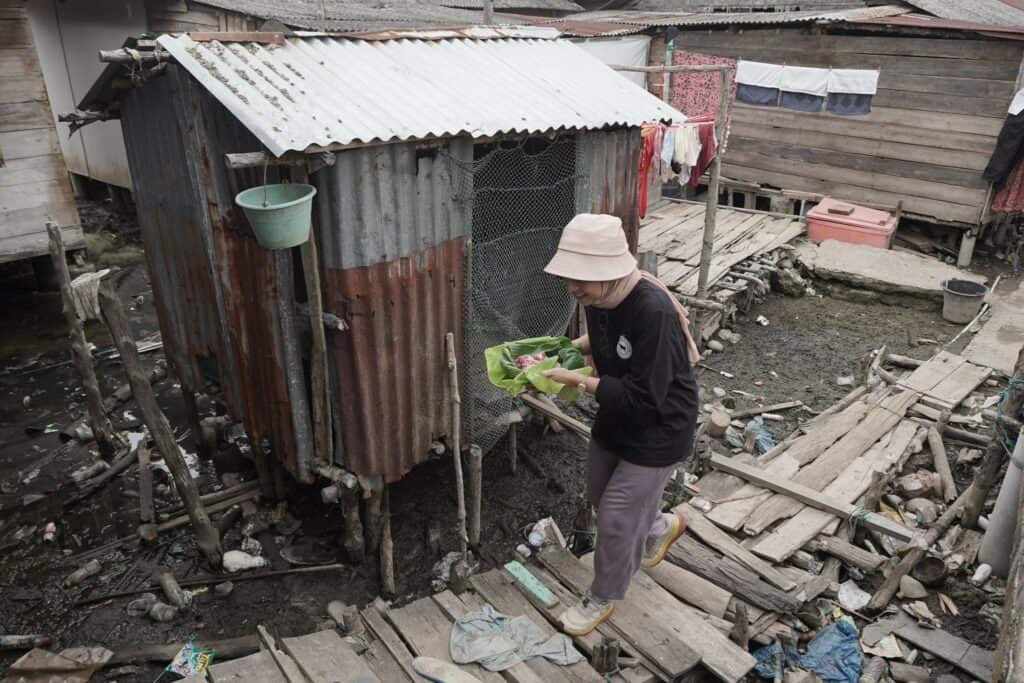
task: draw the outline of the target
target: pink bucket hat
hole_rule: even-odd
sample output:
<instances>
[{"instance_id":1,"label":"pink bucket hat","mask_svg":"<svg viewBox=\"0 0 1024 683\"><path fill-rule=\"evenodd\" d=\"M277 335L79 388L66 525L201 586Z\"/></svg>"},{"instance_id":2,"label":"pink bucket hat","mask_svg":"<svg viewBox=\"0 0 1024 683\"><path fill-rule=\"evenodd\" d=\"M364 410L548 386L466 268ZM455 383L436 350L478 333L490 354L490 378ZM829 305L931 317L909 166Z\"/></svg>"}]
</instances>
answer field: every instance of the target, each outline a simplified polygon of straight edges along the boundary
<instances>
[{"instance_id":1,"label":"pink bucket hat","mask_svg":"<svg viewBox=\"0 0 1024 683\"><path fill-rule=\"evenodd\" d=\"M630 274L636 267L636 259L629 251L621 220L617 217L605 214L577 214L564 228L556 253L544 269L546 273L571 280L600 282L620 279Z\"/></svg>"}]
</instances>

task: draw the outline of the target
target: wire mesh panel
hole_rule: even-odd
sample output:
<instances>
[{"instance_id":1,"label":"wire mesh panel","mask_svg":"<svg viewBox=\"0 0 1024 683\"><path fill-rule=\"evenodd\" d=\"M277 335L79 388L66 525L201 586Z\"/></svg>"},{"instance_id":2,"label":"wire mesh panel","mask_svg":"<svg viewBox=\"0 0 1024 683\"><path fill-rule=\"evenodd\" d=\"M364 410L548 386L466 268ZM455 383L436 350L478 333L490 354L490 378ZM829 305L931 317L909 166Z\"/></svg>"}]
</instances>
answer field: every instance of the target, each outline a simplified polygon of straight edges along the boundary
<instances>
[{"instance_id":1,"label":"wire mesh panel","mask_svg":"<svg viewBox=\"0 0 1024 683\"><path fill-rule=\"evenodd\" d=\"M464 318L463 388L466 439L486 450L492 449L505 433L513 406L511 396L489 383L484 358L485 348L510 340L538 336L564 334L571 317L574 302L558 279L543 273L543 268L555 251L562 229L576 213L577 164L575 135L553 138L532 138L475 145L472 168L464 168L463 191L456 200L472 203L472 238L468 255Z\"/></svg>"}]
</instances>

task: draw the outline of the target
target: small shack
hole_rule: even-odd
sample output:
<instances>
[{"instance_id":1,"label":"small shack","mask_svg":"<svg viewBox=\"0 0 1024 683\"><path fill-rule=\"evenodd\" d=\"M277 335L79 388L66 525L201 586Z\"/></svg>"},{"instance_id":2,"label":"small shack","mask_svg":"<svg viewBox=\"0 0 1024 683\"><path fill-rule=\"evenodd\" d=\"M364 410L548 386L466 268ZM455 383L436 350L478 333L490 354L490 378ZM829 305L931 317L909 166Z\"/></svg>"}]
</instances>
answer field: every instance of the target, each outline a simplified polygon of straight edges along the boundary
<instances>
[{"instance_id":1,"label":"small shack","mask_svg":"<svg viewBox=\"0 0 1024 683\"><path fill-rule=\"evenodd\" d=\"M645 26L655 41L669 39L669 59L678 64L754 62L788 68L876 70L878 82L867 113L833 113L826 104L814 112L785 107L775 100L759 105L737 101L731 109L727 148L723 161L723 176L748 197L784 190L790 197L832 195L854 201L894 206L901 202L904 215L962 231L961 266L969 262L975 238L986 220L992 193L982 176L1011 101L1021 84L1024 49L1024 12L1001 2L961 3L936 0L855 9L709 13L616 11L575 14L574 21L604 21ZM700 93L699 78L674 74L669 102L688 116L701 115L700 104L714 99ZM664 52L651 49L652 64L662 64ZM1005 23L976 23L985 16ZM940 13L933 17L917 10Z\"/></svg>"},{"instance_id":2,"label":"small shack","mask_svg":"<svg viewBox=\"0 0 1024 683\"><path fill-rule=\"evenodd\" d=\"M165 350L180 379L186 400L216 384L231 414L243 421L255 451L267 451L299 481L310 482L328 464L367 478L392 482L429 457L450 430L445 337L454 332L462 373L464 441L490 448L507 429L512 400L486 382L483 349L504 340L565 332L575 305L559 283L542 272L565 224L578 211L606 212L620 216L632 246L637 242L637 171L643 122L680 120L680 114L550 29L489 27L343 36L279 33L164 36L118 54L80 107L121 119ZM330 447L318 451L311 414L315 413L306 284L311 279L298 250L270 251L259 247L234 197L240 191L297 171L317 188L314 221L323 309L334 323L326 332ZM259 160L246 168L228 168L225 155L248 154Z\"/></svg>"}]
</instances>

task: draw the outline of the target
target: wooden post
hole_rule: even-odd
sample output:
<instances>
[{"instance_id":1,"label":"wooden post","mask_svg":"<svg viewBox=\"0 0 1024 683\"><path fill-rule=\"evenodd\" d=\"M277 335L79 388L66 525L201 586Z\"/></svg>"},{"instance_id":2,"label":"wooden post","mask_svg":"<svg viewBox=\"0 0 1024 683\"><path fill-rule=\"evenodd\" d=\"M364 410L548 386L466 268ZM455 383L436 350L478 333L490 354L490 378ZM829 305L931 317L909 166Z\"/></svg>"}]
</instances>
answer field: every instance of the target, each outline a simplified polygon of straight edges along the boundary
<instances>
[{"instance_id":1,"label":"wooden post","mask_svg":"<svg viewBox=\"0 0 1024 683\"><path fill-rule=\"evenodd\" d=\"M155 520L153 493L153 479L149 446L145 438L137 445L137 456L139 471L138 483L139 487L139 497L140 523L145 524L152 524Z\"/></svg>"},{"instance_id":2,"label":"wooden post","mask_svg":"<svg viewBox=\"0 0 1024 683\"><path fill-rule=\"evenodd\" d=\"M365 554L365 548L363 527L360 515L360 493L357 478L350 473L345 473L338 482L344 518L343 544L351 562L358 564L364 560Z\"/></svg>"},{"instance_id":3,"label":"wooden post","mask_svg":"<svg viewBox=\"0 0 1024 683\"><path fill-rule=\"evenodd\" d=\"M1024 618L1024 612L1021 608L1024 603L1024 534L1020 533L1024 526L1024 478L1022 476L1018 496L1018 508L1016 518L1016 529L1007 580L999 639L996 650L993 671L993 681L1014 681L1024 679Z\"/></svg>"},{"instance_id":4,"label":"wooden post","mask_svg":"<svg viewBox=\"0 0 1024 683\"><path fill-rule=\"evenodd\" d=\"M660 32L652 36L649 45L647 63L652 66L664 66L666 55L666 44L664 32ZM665 83L666 74L662 72L653 71L648 73L647 80L647 88L649 92L660 99L666 100Z\"/></svg>"},{"instance_id":5,"label":"wooden post","mask_svg":"<svg viewBox=\"0 0 1024 683\"><path fill-rule=\"evenodd\" d=\"M385 595L394 596L396 591L394 568L394 549L391 531L389 493L386 485L383 491L383 517L380 552L381 590Z\"/></svg>"},{"instance_id":6,"label":"wooden post","mask_svg":"<svg viewBox=\"0 0 1024 683\"><path fill-rule=\"evenodd\" d=\"M939 428L931 427L928 431L928 443L933 456L934 467L942 482L943 497L946 503L954 501L958 496L946 449ZM944 412L938 423L944 425L950 416Z\"/></svg>"},{"instance_id":7,"label":"wooden post","mask_svg":"<svg viewBox=\"0 0 1024 683\"><path fill-rule=\"evenodd\" d=\"M331 429L331 400L328 379L329 367L323 318L323 303L316 236L316 222L314 217L310 230L309 239L300 246L309 311L309 318L312 336L312 347L310 360L315 456L321 465L333 464L333 443ZM304 166L291 168L291 176L294 182L308 183L308 174Z\"/></svg>"},{"instance_id":8,"label":"wooden post","mask_svg":"<svg viewBox=\"0 0 1024 683\"><path fill-rule=\"evenodd\" d=\"M119 445L115 437L115 432L103 408L103 402L83 326L75 311L71 284L71 280L59 227L54 222L47 222L46 227L49 237L49 251L59 283L62 302L62 309L68 328L73 361L82 380L91 427L98 444L105 455L109 455L115 452Z\"/></svg>"},{"instance_id":9,"label":"wooden post","mask_svg":"<svg viewBox=\"0 0 1024 683\"><path fill-rule=\"evenodd\" d=\"M220 567L222 555L219 534L206 513L193 480L166 418L159 407L147 377L140 362L135 341L132 336L121 303L108 283L104 283L99 289L99 298L101 309L112 338L119 352L135 398L147 426L171 473L177 491L189 516L195 533L198 546L212 565Z\"/></svg>"},{"instance_id":10,"label":"wooden post","mask_svg":"<svg viewBox=\"0 0 1024 683\"><path fill-rule=\"evenodd\" d=\"M1008 454L1007 448L1003 441L1003 436L1006 432L1005 428L997 422L993 427L993 437L986 447L985 455L970 489L971 495L964 509L962 525L967 528L975 528L982 511L989 492L996 482L1002 465ZM1000 404L1000 414L1016 417L1024 400L1024 378L1022 378L1022 361L1024 361L1024 346L1020 351L1008 388Z\"/></svg>"},{"instance_id":11,"label":"wooden post","mask_svg":"<svg viewBox=\"0 0 1024 683\"><path fill-rule=\"evenodd\" d=\"M707 192L704 229L696 295L698 299L707 299L711 263L713 255L719 187L720 182L722 149L729 89L729 70L720 70L720 77L718 106L715 119L715 127L718 149L711 163L710 180ZM700 345L703 313L701 309L697 309L694 316L693 329L694 338Z\"/></svg>"},{"instance_id":12,"label":"wooden post","mask_svg":"<svg viewBox=\"0 0 1024 683\"><path fill-rule=\"evenodd\" d=\"M206 439L199 415L195 392L182 382L180 389L185 409L185 416L194 437L198 454L204 460L210 460L216 452L217 438L214 438L212 444Z\"/></svg>"},{"instance_id":13,"label":"wooden post","mask_svg":"<svg viewBox=\"0 0 1024 683\"><path fill-rule=\"evenodd\" d=\"M468 457L470 480L470 495L472 502L469 521L469 542L472 547L478 548L480 543L482 500L482 463L483 453L481 448L475 444L471 444L468 450Z\"/></svg>"},{"instance_id":14,"label":"wooden post","mask_svg":"<svg viewBox=\"0 0 1024 683\"><path fill-rule=\"evenodd\" d=\"M461 401L458 382L458 371L454 335L451 331L446 336L447 362L449 373L449 383L452 418L451 435L451 445L453 461L455 472L458 513L460 550L463 556L464 563L468 566L468 538L467 534L465 496L461 458Z\"/></svg>"},{"instance_id":15,"label":"wooden post","mask_svg":"<svg viewBox=\"0 0 1024 683\"><path fill-rule=\"evenodd\" d=\"M517 438L518 430L517 424L514 423L510 425L508 435L508 454L511 471L514 476L517 472L518 460L518 436Z\"/></svg>"},{"instance_id":16,"label":"wooden post","mask_svg":"<svg viewBox=\"0 0 1024 683\"><path fill-rule=\"evenodd\" d=\"M364 526L366 530L366 549L369 554L376 552L380 547L382 528L384 483L381 475L369 477L363 477L360 482L364 490L363 496L365 517Z\"/></svg>"}]
</instances>

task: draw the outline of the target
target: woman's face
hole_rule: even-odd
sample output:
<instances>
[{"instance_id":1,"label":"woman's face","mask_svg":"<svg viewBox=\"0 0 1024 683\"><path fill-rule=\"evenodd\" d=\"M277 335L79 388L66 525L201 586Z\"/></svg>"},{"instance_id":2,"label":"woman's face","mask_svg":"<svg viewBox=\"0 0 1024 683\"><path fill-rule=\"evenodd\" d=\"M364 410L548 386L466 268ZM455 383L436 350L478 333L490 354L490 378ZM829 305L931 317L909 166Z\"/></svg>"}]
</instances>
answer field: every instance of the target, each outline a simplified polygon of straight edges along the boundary
<instances>
[{"instance_id":1,"label":"woman's face","mask_svg":"<svg viewBox=\"0 0 1024 683\"><path fill-rule=\"evenodd\" d=\"M569 279L565 279L566 286L570 294L581 304L585 306L590 306L603 297L606 282L581 281Z\"/></svg>"}]
</instances>

